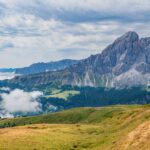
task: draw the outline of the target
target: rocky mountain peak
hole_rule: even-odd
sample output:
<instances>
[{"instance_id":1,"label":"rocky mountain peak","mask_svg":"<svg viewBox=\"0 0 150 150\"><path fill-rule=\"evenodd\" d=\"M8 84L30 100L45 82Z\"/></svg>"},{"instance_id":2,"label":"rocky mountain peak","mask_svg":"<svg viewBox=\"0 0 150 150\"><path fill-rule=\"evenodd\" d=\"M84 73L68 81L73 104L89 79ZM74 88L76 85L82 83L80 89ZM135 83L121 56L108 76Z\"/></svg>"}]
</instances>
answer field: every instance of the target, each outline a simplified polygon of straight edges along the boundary
<instances>
[{"instance_id":1,"label":"rocky mountain peak","mask_svg":"<svg viewBox=\"0 0 150 150\"><path fill-rule=\"evenodd\" d=\"M122 41L131 42L139 41L139 36L136 32L130 31L124 34L115 41L114 43L117 43Z\"/></svg>"},{"instance_id":2,"label":"rocky mountain peak","mask_svg":"<svg viewBox=\"0 0 150 150\"><path fill-rule=\"evenodd\" d=\"M111 73L118 75L129 70L134 64L134 63L138 61L141 56L142 51L139 38L139 35L135 32L134 32L131 31L126 33L120 37L107 47L104 50L97 58L94 64L97 68L102 74Z\"/></svg>"}]
</instances>

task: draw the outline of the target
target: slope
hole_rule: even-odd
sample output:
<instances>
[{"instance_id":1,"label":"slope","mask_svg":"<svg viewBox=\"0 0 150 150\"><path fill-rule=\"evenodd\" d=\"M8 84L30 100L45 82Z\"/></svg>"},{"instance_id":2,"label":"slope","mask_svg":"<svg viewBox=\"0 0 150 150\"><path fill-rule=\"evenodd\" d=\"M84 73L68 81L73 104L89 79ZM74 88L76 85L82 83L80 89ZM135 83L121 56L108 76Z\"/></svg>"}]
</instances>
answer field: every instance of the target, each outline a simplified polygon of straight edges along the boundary
<instances>
[{"instance_id":1,"label":"slope","mask_svg":"<svg viewBox=\"0 0 150 150\"><path fill-rule=\"evenodd\" d=\"M1 149L12 149L12 150L20 148L21 149L36 149L40 150L44 149L69 150L76 150L74 149L83 150L129 150L133 149L142 150L148 150L149 146L150 130L150 105L134 105L132 106L115 106L99 108L78 108L61 112L39 116L34 117L22 118L8 119L0 120L1 128L3 124L5 127L13 125L14 126L24 125L21 127L17 127L0 129L0 143Z\"/></svg>"}]
</instances>

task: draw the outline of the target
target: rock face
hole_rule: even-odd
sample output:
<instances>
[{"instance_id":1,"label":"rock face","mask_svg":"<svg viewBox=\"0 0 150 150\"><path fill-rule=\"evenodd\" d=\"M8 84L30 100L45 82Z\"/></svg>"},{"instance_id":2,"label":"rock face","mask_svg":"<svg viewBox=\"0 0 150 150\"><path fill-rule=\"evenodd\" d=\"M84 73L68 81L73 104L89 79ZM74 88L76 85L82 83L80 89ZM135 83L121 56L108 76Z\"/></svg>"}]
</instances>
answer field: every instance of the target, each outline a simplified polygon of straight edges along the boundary
<instances>
[{"instance_id":1,"label":"rock face","mask_svg":"<svg viewBox=\"0 0 150 150\"><path fill-rule=\"evenodd\" d=\"M83 60L78 63L71 66L63 70L58 71L54 72L49 72L41 74L29 76L21 77L17 77L10 81L12 83L20 83L25 86L30 85L31 82L34 85L43 84L70 85L87 86L91 86L98 87L96 86L111 87L116 86L122 87L126 87L146 85L150 85L150 38L144 38L140 39L137 33L133 32L128 32L117 39L113 43L103 50L102 54L93 55L88 58Z\"/></svg>"}]
</instances>

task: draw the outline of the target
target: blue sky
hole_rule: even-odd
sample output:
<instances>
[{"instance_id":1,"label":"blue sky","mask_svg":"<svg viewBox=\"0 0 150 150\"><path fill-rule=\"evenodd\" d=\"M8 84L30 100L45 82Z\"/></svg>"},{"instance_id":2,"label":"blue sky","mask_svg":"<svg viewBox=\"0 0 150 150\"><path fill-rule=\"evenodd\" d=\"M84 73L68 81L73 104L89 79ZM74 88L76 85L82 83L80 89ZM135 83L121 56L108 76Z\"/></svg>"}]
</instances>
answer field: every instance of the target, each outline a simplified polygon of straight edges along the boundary
<instances>
[{"instance_id":1,"label":"blue sky","mask_svg":"<svg viewBox=\"0 0 150 150\"><path fill-rule=\"evenodd\" d=\"M136 31L141 37L150 36L150 1L148 0L85 0L16 0L0 0L0 67L20 67L29 65L35 62L47 62L66 58L79 59L87 57L92 54L100 53L104 48L119 36L129 31Z\"/></svg>"}]
</instances>

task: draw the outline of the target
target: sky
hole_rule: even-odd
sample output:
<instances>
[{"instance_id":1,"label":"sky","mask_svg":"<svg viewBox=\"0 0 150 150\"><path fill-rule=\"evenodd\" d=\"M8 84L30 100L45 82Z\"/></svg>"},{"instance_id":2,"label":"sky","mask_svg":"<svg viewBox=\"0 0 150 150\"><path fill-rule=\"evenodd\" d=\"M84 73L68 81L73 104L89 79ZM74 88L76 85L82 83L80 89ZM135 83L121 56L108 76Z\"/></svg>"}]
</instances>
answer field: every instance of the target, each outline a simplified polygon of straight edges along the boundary
<instances>
[{"instance_id":1,"label":"sky","mask_svg":"<svg viewBox=\"0 0 150 150\"><path fill-rule=\"evenodd\" d=\"M150 1L148 0L79 0L0 0L0 68L21 67L29 65L36 62L48 62L67 58L74 59L80 59L85 58L93 54L101 53L104 48L109 44L111 44L116 38L129 31L135 31L142 37L150 36Z\"/></svg>"}]
</instances>

